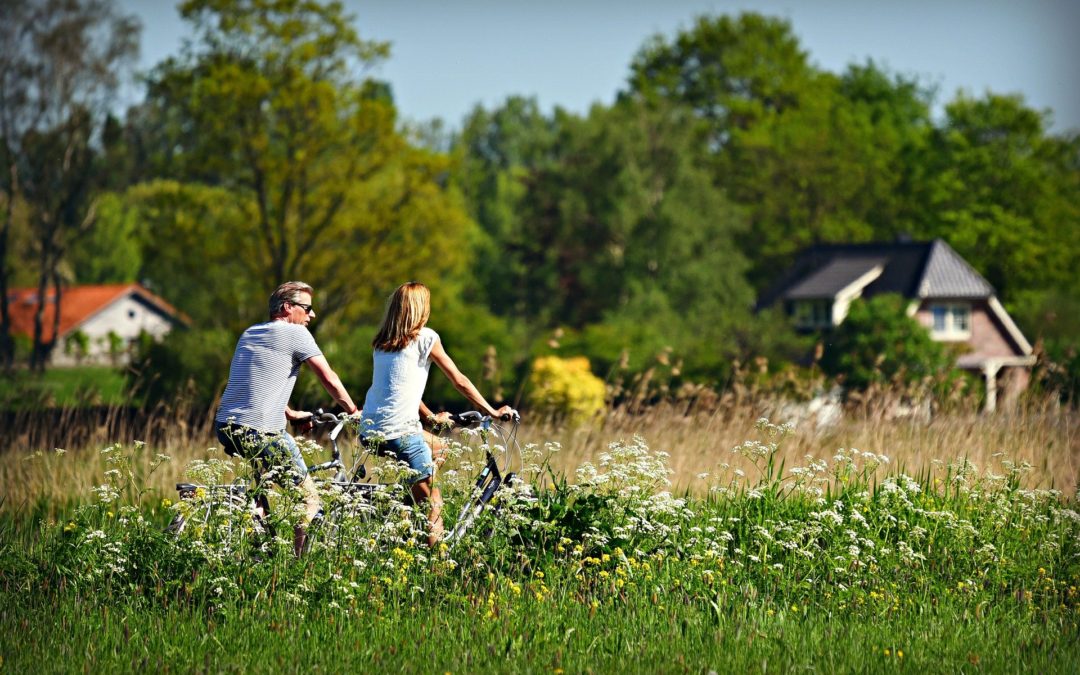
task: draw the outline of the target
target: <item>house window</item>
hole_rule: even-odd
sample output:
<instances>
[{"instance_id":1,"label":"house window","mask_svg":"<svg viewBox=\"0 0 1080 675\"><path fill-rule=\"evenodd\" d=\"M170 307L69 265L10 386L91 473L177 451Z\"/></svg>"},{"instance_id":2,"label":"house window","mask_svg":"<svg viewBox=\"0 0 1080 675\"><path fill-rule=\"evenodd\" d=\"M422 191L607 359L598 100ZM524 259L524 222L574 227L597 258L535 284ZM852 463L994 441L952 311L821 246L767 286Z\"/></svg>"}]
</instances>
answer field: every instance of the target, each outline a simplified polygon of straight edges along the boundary
<instances>
[{"instance_id":1,"label":"house window","mask_svg":"<svg viewBox=\"0 0 1080 675\"><path fill-rule=\"evenodd\" d=\"M794 303L792 313L796 327L807 329L827 328L832 326L832 302L827 299L817 299L813 300L801 300Z\"/></svg>"},{"instance_id":2,"label":"house window","mask_svg":"<svg viewBox=\"0 0 1080 675\"><path fill-rule=\"evenodd\" d=\"M932 336L938 339L968 339L971 334L971 309L970 305L959 303L945 303L932 305L930 309L932 317Z\"/></svg>"}]
</instances>

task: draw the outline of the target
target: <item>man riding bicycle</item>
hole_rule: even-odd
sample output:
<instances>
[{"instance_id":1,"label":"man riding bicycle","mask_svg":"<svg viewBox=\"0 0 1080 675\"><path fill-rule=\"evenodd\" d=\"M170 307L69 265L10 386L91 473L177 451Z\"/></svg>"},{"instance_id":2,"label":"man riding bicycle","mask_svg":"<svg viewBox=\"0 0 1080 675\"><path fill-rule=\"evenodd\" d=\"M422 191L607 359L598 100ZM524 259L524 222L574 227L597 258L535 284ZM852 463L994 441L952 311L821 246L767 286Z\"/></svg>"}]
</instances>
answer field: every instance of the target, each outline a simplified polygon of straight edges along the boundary
<instances>
[{"instance_id":1,"label":"man riding bicycle","mask_svg":"<svg viewBox=\"0 0 1080 675\"><path fill-rule=\"evenodd\" d=\"M298 280L281 284L269 298L269 321L251 326L240 337L231 362L228 382L215 418L215 428L219 440L228 454L242 457L252 462L258 483L264 473L272 468L284 470L301 489L304 496L305 510L303 521L294 530L294 552L299 556L303 552L308 526L322 507L316 488L294 438L286 430L286 422L301 422L310 417L311 413L295 411L287 406L301 366L306 363L335 402L349 415L357 415L359 411L338 376L330 366L307 327L315 315L311 286ZM257 498L257 510L265 517L268 505L264 494Z\"/></svg>"}]
</instances>

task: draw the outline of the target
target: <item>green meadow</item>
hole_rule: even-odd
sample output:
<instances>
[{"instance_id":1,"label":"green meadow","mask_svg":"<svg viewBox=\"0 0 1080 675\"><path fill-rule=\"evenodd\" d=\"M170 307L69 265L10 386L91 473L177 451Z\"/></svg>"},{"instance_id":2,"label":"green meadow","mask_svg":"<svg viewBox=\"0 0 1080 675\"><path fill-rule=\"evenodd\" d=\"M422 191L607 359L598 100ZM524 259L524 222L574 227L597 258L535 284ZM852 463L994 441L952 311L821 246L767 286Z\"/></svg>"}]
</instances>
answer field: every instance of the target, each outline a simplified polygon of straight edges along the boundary
<instances>
[{"instance_id":1,"label":"green meadow","mask_svg":"<svg viewBox=\"0 0 1080 675\"><path fill-rule=\"evenodd\" d=\"M639 437L616 441L572 472L552 469L561 444L526 443L522 479L503 492L460 541L428 549L424 542L424 515L402 504L390 488L365 510L349 510L347 496L328 488L322 497L336 523L299 559L290 552L298 497L283 489L273 494L275 536L256 536L248 512L215 505L212 486L245 477L246 468L213 451L183 466L140 442L58 454L8 452L3 461L50 472L65 464L106 467L91 494L64 505L54 500L4 501L0 525L0 644L4 671L291 671L366 669L436 672L721 672L759 670L994 672L1010 671L1071 672L1080 658L1077 588L1080 584L1080 521L1074 496L1049 487L1032 487L1032 466L1000 456L994 465L977 466L966 458L941 458L911 472L883 453L835 448L798 464L779 461L796 432L761 420L746 440L723 451L725 461L692 488L672 492L670 456ZM451 525L469 494L471 451L462 445L453 469L441 473ZM145 487L159 474L187 476L212 488L181 503ZM164 530L176 513L207 514L177 536Z\"/></svg>"}]
</instances>

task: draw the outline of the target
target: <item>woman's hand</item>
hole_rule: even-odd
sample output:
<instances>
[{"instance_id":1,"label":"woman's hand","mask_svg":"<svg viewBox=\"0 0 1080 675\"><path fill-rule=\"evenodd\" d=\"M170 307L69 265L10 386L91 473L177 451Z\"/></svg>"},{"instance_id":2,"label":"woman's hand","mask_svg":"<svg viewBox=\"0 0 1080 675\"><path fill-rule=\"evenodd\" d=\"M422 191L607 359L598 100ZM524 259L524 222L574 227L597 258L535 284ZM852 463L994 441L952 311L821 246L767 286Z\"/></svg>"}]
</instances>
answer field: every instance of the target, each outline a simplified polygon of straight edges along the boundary
<instances>
[{"instance_id":1,"label":"woman's hand","mask_svg":"<svg viewBox=\"0 0 1080 675\"><path fill-rule=\"evenodd\" d=\"M449 428L453 426L452 413L445 411L436 414L428 415L426 420L429 425L434 428Z\"/></svg>"},{"instance_id":2,"label":"woman's hand","mask_svg":"<svg viewBox=\"0 0 1080 675\"><path fill-rule=\"evenodd\" d=\"M493 411L492 417L504 420L511 420L518 416L518 412L508 405L505 405Z\"/></svg>"}]
</instances>

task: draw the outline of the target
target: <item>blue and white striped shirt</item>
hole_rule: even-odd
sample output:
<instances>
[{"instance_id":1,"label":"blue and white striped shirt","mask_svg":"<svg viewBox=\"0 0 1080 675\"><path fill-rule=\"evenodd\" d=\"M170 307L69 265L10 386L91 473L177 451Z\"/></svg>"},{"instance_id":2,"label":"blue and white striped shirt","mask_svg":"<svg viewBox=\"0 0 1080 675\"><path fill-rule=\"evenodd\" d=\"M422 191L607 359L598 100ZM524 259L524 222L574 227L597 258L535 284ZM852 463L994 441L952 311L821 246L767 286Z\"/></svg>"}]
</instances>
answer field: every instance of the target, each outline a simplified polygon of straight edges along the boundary
<instances>
[{"instance_id":1,"label":"blue and white striped shirt","mask_svg":"<svg viewBox=\"0 0 1080 675\"><path fill-rule=\"evenodd\" d=\"M289 400L302 363L307 360L322 353L306 326L282 321L271 321L250 327L240 337L231 362L229 378L215 420L224 423L233 423L265 432L281 432L285 430L286 420L284 412Z\"/></svg>"}]
</instances>

